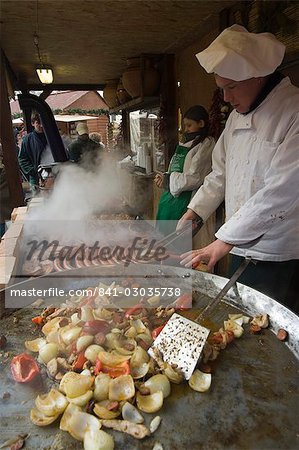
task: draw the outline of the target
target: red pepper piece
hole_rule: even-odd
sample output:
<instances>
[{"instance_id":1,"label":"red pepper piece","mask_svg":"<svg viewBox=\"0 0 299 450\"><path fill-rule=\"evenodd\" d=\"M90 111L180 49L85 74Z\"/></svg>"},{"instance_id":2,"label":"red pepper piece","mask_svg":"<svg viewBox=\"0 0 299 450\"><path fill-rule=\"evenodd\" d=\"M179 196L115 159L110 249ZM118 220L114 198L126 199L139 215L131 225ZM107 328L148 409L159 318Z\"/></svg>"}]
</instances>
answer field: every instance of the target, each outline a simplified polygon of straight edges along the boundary
<instances>
[{"instance_id":1,"label":"red pepper piece","mask_svg":"<svg viewBox=\"0 0 299 450\"><path fill-rule=\"evenodd\" d=\"M30 355L26 353L22 353L14 357L11 362L11 369L12 375L15 381L22 383L30 382L32 380L41 372L34 358Z\"/></svg>"},{"instance_id":2,"label":"red pepper piece","mask_svg":"<svg viewBox=\"0 0 299 450\"><path fill-rule=\"evenodd\" d=\"M94 369L94 374L97 375L101 372L102 364L100 360L98 359L97 358L96 363Z\"/></svg>"},{"instance_id":3,"label":"red pepper piece","mask_svg":"<svg viewBox=\"0 0 299 450\"><path fill-rule=\"evenodd\" d=\"M157 339L156 338L160 333L165 326L166 324L165 322L164 324L154 329L153 329L151 334L153 339Z\"/></svg>"},{"instance_id":4,"label":"red pepper piece","mask_svg":"<svg viewBox=\"0 0 299 450\"><path fill-rule=\"evenodd\" d=\"M43 324L44 320L45 319L41 316L37 316L35 317L34 317L31 319L33 323L34 323L38 325L39 325Z\"/></svg>"},{"instance_id":5,"label":"red pepper piece","mask_svg":"<svg viewBox=\"0 0 299 450\"><path fill-rule=\"evenodd\" d=\"M183 294L176 300L175 305L175 309L178 310L183 310L190 309L192 306L192 295L190 294L184 293L186 294Z\"/></svg>"},{"instance_id":6,"label":"red pepper piece","mask_svg":"<svg viewBox=\"0 0 299 450\"><path fill-rule=\"evenodd\" d=\"M82 370L84 365L87 360L88 359L84 356L84 352L83 351L78 354L78 355L72 366L72 369L75 370Z\"/></svg>"},{"instance_id":7,"label":"red pepper piece","mask_svg":"<svg viewBox=\"0 0 299 450\"><path fill-rule=\"evenodd\" d=\"M130 374L130 370L129 361L127 360L120 364L116 366L109 366L102 364L100 360L98 358L94 369L94 374L97 375L101 372L104 373L108 374L112 378L116 378L122 375L126 375Z\"/></svg>"},{"instance_id":8,"label":"red pepper piece","mask_svg":"<svg viewBox=\"0 0 299 450\"><path fill-rule=\"evenodd\" d=\"M128 320L130 317L130 316L138 314L140 311L140 310L144 308L144 305L141 303L139 303L135 305L127 310L125 314L125 316Z\"/></svg>"}]
</instances>

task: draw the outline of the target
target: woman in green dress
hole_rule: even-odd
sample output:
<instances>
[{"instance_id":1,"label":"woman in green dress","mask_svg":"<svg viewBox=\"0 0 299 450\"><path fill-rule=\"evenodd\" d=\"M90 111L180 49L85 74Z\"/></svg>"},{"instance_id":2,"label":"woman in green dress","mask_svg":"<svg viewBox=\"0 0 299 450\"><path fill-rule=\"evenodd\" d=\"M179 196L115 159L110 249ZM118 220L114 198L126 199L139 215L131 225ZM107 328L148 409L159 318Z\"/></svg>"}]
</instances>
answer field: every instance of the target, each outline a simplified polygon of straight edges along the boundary
<instances>
[{"instance_id":1,"label":"woman in green dress","mask_svg":"<svg viewBox=\"0 0 299 450\"><path fill-rule=\"evenodd\" d=\"M216 141L209 134L209 117L205 108L199 105L195 105L188 109L183 117L184 137L184 143L179 143L171 160L169 166L168 171L164 173L158 173L155 178L155 182L157 186L164 189L160 199L156 219L157 228L162 234L167 235L175 231L177 222L187 210L188 205L192 196L202 184L206 176L211 170L211 155Z\"/></svg>"}]
</instances>

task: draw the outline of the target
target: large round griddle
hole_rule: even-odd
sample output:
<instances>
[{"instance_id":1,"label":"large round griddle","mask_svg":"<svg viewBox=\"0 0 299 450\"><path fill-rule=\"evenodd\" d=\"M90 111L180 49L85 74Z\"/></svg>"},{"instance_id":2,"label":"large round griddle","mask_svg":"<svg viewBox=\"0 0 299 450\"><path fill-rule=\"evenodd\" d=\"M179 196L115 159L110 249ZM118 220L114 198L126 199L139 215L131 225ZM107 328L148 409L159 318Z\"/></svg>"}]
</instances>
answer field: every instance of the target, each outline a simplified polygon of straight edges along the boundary
<instances>
[{"instance_id":1,"label":"large round griddle","mask_svg":"<svg viewBox=\"0 0 299 450\"><path fill-rule=\"evenodd\" d=\"M271 326L259 335L253 335L247 330L241 338L236 340L222 351L216 363L210 391L202 394L193 391L186 385L172 386L172 396L164 401L163 409L157 413L162 417L162 424L153 436L139 442L125 434L113 432L117 449L129 450L152 449L156 441L160 442L165 450L200 449L251 449L277 449L292 450L298 447L298 401L299 317L274 300L248 287L238 284L236 289L232 289L213 316L215 328L219 327L229 313L241 311L252 316L263 313L269 313ZM149 286L159 278L162 286L178 285L189 290L191 279L193 288L200 293L194 295L196 308L207 303L207 296L214 297L226 283L226 278L180 268L138 264L126 268L122 266L80 269L27 281L20 284L27 287L43 285L78 288L97 285L101 280L107 284L129 274ZM26 446L32 450L61 449L82 449L83 445L73 439L65 432L60 432L57 423L43 429L35 426L29 421L29 411L37 394L46 392L50 382L45 378L31 386L17 384L12 380L9 369L9 358L6 363L2 357L0 375L0 443L19 433L31 433ZM17 324L13 322L13 317L9 316L0 320L1 333L7 336L9 343L8 350L15 354L24 351L24 340L33 338L31 322L32 310L28 307L13 313L20 319ZM279 328L287 329L290 338L287 343L280 342L275 335ZM156 415L144 414L147 424ZM5 400L1 397L5 391L11 393L11 397Z\"/></svg>"}]
</instances>

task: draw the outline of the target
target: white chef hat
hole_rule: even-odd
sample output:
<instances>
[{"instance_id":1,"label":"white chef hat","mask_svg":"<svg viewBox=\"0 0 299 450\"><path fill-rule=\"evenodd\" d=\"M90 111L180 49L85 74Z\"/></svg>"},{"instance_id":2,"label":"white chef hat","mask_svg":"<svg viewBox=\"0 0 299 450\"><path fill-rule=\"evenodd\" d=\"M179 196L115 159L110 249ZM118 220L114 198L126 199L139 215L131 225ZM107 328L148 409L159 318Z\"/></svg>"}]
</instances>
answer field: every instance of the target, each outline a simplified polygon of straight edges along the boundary
<instances>
[{"instance_id":1,"label":"white chef hat","mask_svg":"<svg viewBox=\"0 0 299 450\"><path fill-rule=\"evenodd\" d=\"M224 30L205 50L195 55L199 62L208 73L215 73L222 77L237 81L266 76L274 72L276 68L280 65L283 59L285 51L285 47L272 33L251 33L241 26L236 24Z\"/></svg>"},{"instance_id":2,"label":"white chef hat","mask_svg":"<svg viewBox=\"0 0 299 450\"><path fill-rule=\"evenodd\" d=\"M78 134L79 135L88 134L89 132L88 128L86 123L82 122L79 122L77 125L76 130Z\"/></svg>"}]
</instances>

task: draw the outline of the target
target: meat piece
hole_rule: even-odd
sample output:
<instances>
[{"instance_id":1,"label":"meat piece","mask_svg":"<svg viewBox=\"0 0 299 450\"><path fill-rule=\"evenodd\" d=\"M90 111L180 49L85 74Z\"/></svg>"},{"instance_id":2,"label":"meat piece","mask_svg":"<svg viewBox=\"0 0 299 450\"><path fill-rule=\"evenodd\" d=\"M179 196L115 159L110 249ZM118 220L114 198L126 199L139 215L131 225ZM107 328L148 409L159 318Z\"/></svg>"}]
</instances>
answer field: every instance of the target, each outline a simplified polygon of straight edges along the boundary
<instances>
[{"instance_id":1,"label":"meat piece","mask_svg":"<svg viewBox=\"0 0 299 450\"><path fill-rule=\"evenodd\" d=\"M261 331L261 327L259 325L252 323L251 322L250 329L250 333L255 334L259 334Z\"/></svg>"},{"instance_id":2,"label":"meat piece","mask_svg":"<svg viewBox=\"0 0 299 450\"><path fill-rule=\"evenodd\" d=\"M279 329L277 333L277 337L279 340L284 341L288 338L288 333L287 331L283 329Z\"/></svg>"},{"instance_id":3,"label":"meat piece","mask_svg":"<svg viewBox=\"0 0 299 450\"><path fill-rule=\"evenodd\" d=\"M111 420L102 420L102 425L106 427L107 428L112 428L112 429L126 433L138 439L142 439L147 436L151 434L149 429L144 425L138 424L125 420L117 420L113 419Z\"/></svg>"},{"instance_id":4,"label":"meat piece","mask_svg":"<svg viewBox=\"0 0 299 450\"><path fill-rule=\"evenodd\" d=\"M94 343L101 346L104 344L106 338L104 333L100 332L98 333L94 336Z\"/></svg>"}]
</instances>

